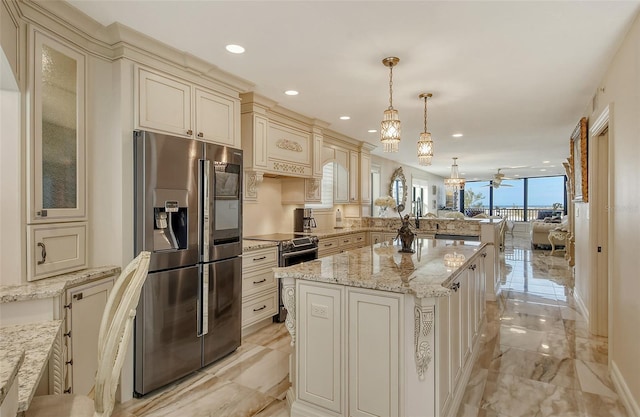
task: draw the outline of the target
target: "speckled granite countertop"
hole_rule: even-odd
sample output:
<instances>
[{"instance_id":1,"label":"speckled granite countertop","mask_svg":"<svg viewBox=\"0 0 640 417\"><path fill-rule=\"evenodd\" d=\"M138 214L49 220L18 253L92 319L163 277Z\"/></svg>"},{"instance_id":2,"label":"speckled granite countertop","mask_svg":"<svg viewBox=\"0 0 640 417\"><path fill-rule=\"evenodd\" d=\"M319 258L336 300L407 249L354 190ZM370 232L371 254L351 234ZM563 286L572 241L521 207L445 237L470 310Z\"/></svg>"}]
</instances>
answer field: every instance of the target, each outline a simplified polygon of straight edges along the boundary
<instances>
[{"instance_id":1,"label":"speckled granite countertop","mask_svg":"<svg viewBox=\"0 0 640 417\"><path fill-rule=\"evenodd\" d=\"M24 352L20 350L19 354L9 355L5 355L3 351L0 350L0 405L4 402L6 396L18 373L18 371L24 359Z\"/></svg>"},{"instance_id":2,"label":"speckled granite countertop","mask_svg":"<svg viewBox=\"0 0 640 417\"><path fill-rule=\"evenodd\" d=\"M0 362L2 366L2 385L0 389L4 395L9 387L10 382L5 386L4 375L5 371L4 364L14 362L24 355L24 360L18 371L18 412L26 410L34 394L39 381L43 373L53 345L62 325L62 320L56 320L25 324L0 326Z\"/></svg>"},{"instance_id":3,"label":"speckled granite countertop","mask_svg":"<svg viewBox=\"0 0 640 417\"><path fill-rule=\"evenodd\" d=\"M276 247L279 243L270 241L250 240L244 240L243 238L243 252L245 252L255 250L272 247Z\"/></svg>"},{"instance_id":4,"label":"speckled granite countertop","mask_svg":"<svg viewBox=\"0 0 640 417\"><path fill-rule=\"evenodd\" d=\"M90 281L110 276L119 274L121 269L115 266L106 266L102 267L92 268L65 274L21 285L11 286L0 286L0 303L4 303L37 299L50 298L60 295L69 287Z\"/></svg>"},{"instance_id":5,"label":"speckled granite countertop","mask_svg":"<svg viewBox=\"0 0 640 417\"><path fill-rule=\"evenodd\" d=\"M284 268L274 268L276 278L293 278L401 293L413 294L419 298L447 296L452 292L446 285L471 263L478 252L485 244L478 242L426 239L419 238L415 241L417 249L415 254L399 253L400 247L384 243L353 250ZM465 260L458 268L445 266L444 255L455 254L464 256Z\"/></svg>"}]
</instances>

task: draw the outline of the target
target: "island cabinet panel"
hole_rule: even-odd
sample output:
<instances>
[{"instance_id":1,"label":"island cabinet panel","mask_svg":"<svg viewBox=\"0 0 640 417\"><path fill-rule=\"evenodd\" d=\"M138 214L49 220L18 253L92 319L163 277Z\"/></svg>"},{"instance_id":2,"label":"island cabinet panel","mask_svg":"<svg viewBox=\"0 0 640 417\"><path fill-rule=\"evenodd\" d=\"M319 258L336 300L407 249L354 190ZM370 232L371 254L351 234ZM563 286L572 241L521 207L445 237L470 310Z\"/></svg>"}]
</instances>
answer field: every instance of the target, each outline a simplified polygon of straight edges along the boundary
<instances>
[{"instance_id":1,"label":"island cabinet panel","mask_svg":"<svg viewBox=\"0 0 640 417\"><path fill-rule=\"evenodd\" d=\"M470 322L470 296L471 284L470 280L473 278L473 274L465 273L462 280L459 291L460 295L460 311L461 345L461 352L462 358L466 358L470 350L470 335L469 331L472 326Z\"/></svg>"},{"instance_id":2,"label":"island cabinet panel","mask_svg":"<svg viewBox=\"0 0 640 417\"><path fill-rule=\"evenodd\" d=\"M401 367L399 347L399 330L401 301L399 295L390 294L378 295L371 291L350 290L348 292L348 350L349 416L354 417L385 416L399 416L399 371Z\"/></svg>"},{"instance_id":3,"label":"island cabinet panel","mask_svg":"<svg viewBox=\"0 0 640 417\"><path fill-rule=\"evenodd\" d=\"M298 320L298 370L298 395L301 400L340 414L343 410L344 373L341 360L343 356L344 346L342 329L343 315L343 287L299 281L298 295L299 299Z\"/></svg>"},{"instance_id":4,"label":"island cabinet panel","mask_svg":"<svg viewBox=\"0 0 640 417\"><path fill-rule=\"evenodd\" d=\"M436 351L440 360L435 362L436 372L438 376L438 381L436 385L437 394L438 408L443 416L442 411L448 408L451 402L453 389L452 384L450 361L451 361L450 330L451 323L450 318L450 297L442 297L438 299L438 306L436 314Z\"/></svg>"},{"instance_id":5,"label":"island cabinet panel","mask_svg":"<svg viewBox=\"0 0 640 417\"><path fill-rule=\"evenodd\" d=\"M450 338L449 342L451 359L450 360L450 371L449 373L454 388L461 374L461 366L462 362L461 349L462 342L461 333L461 308L461 292L458 290L453 293L449 298L449 309L450 323L449 334Z\"/></svg>"}]
</instances>

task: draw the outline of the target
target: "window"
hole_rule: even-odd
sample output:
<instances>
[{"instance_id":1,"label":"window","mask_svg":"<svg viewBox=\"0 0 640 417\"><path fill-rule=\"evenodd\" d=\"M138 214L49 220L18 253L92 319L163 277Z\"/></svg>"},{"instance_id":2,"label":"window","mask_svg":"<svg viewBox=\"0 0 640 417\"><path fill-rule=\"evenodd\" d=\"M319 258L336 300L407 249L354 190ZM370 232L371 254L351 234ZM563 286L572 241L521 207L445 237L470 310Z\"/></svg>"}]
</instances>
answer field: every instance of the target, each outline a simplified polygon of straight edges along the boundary
<instances>
[{"instance_id":1,"label":"window","mask_svg":"<svg viewBox=\"0 0 640 417\"><path fill-rule=\"evenodd\" d=\"M466 183L464 192L465 214L471 216L478 214L481 209L485 214L498 215L512 221L525 221L536 219L539 211L545 211L549 210L562 211L566 210L566 199L565 176L555 176L551 177L543 177L503 180L499 188L489 187L490 181L475 181Z\"/></svg>"}]
</instances>

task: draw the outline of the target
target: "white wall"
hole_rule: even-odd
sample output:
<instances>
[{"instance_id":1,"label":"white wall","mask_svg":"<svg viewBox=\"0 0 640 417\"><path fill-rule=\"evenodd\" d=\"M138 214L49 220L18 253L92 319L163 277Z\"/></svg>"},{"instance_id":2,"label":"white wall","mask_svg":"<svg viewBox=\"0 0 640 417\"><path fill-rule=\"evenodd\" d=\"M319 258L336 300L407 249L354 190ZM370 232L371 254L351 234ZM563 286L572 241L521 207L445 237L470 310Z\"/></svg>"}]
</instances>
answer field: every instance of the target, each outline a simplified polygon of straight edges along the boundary
<instances>
[{"instance_id":1,"label":"white wall","mask_svg":"<svg viewBox=\"0 0 640 417\"><path fill-rule=\"evenodd\" d=\"M635 21L608 69L599 87L598 106L589 116L591 124L608 104L610 111L609 120L610 184L610 233L609 250L611 254L610 299L610 346L609 357L614 378L632 416L640 416L640 364L637 353L640 342L640 275L640 229L637 224L640 211L640 104L640 15ZM589 298L589 291L585 290L592 272L588 267L595 242L589 242L589 228L593 226L588 221L589 203L576 204L581 216L576 219L576 288L581 290L580 295Z\"/></svg>"},{"instance_id":2,"label":"white wall","mask_svg":"<svg viewBox=\"0 0 640 417\"><path fill-rule=\"evenodd\" d=\"M438 207L445 204L444 178L431 173L427 171L411 167L376 155L372 155L372 163L381 166L381 174L380 195L384 196L388 195L388 190L392 174L398 167L402 166L407 183L408 190L412 191L412 178L418 178L427 181L431 190L431 185L436 185L438 189L436 198ZM411 208L411 194L407 195L407 209ZM430 193L429 200L429 212L435 212L431 207L431 201L434 197Z\"/></svg>"},{"instance_id":3,"label":"white wall","mask_svg":"<svg viewBox=\"0 0 640 417\"><path fill-rule=\"evenodd\" d=\"M20 131L20 93L7 60L4 54L0 49L0 62L2 74L2 85L0 85L0 157L2 161L0 168L0 285L20 285L24 274L23 237L21 215L24 211L22 204L24 197L22 189Z\"/></svg>"}]
</instances>

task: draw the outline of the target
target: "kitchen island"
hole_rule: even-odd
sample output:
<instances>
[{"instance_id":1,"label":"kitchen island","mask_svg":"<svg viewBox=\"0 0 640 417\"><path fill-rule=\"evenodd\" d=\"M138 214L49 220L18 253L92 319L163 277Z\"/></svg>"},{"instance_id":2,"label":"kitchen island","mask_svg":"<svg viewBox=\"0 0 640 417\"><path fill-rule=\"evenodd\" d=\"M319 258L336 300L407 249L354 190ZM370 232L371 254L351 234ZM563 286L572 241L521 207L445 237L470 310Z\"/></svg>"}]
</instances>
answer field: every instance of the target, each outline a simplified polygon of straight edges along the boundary
<instances>
[{"instance_id":1,"label":"kitchen island","mask_svg":"<svg viewBox=\"0 0 640 417\"><path fill-rule=\"evenodd\" d=\"M292 417L349 416L450 416L456 413L477 352L477 344L485 307L485 259L488 245L478 242L424 239L416 239L413 246L416 253L399 253L400 246L383 243L334 255L290 267L274 269L276 278L282 279L284 303L289 312L286 324L295 347L290 359L290 377L292 385L287 395Z\"/></svg>"}]
</instances>

